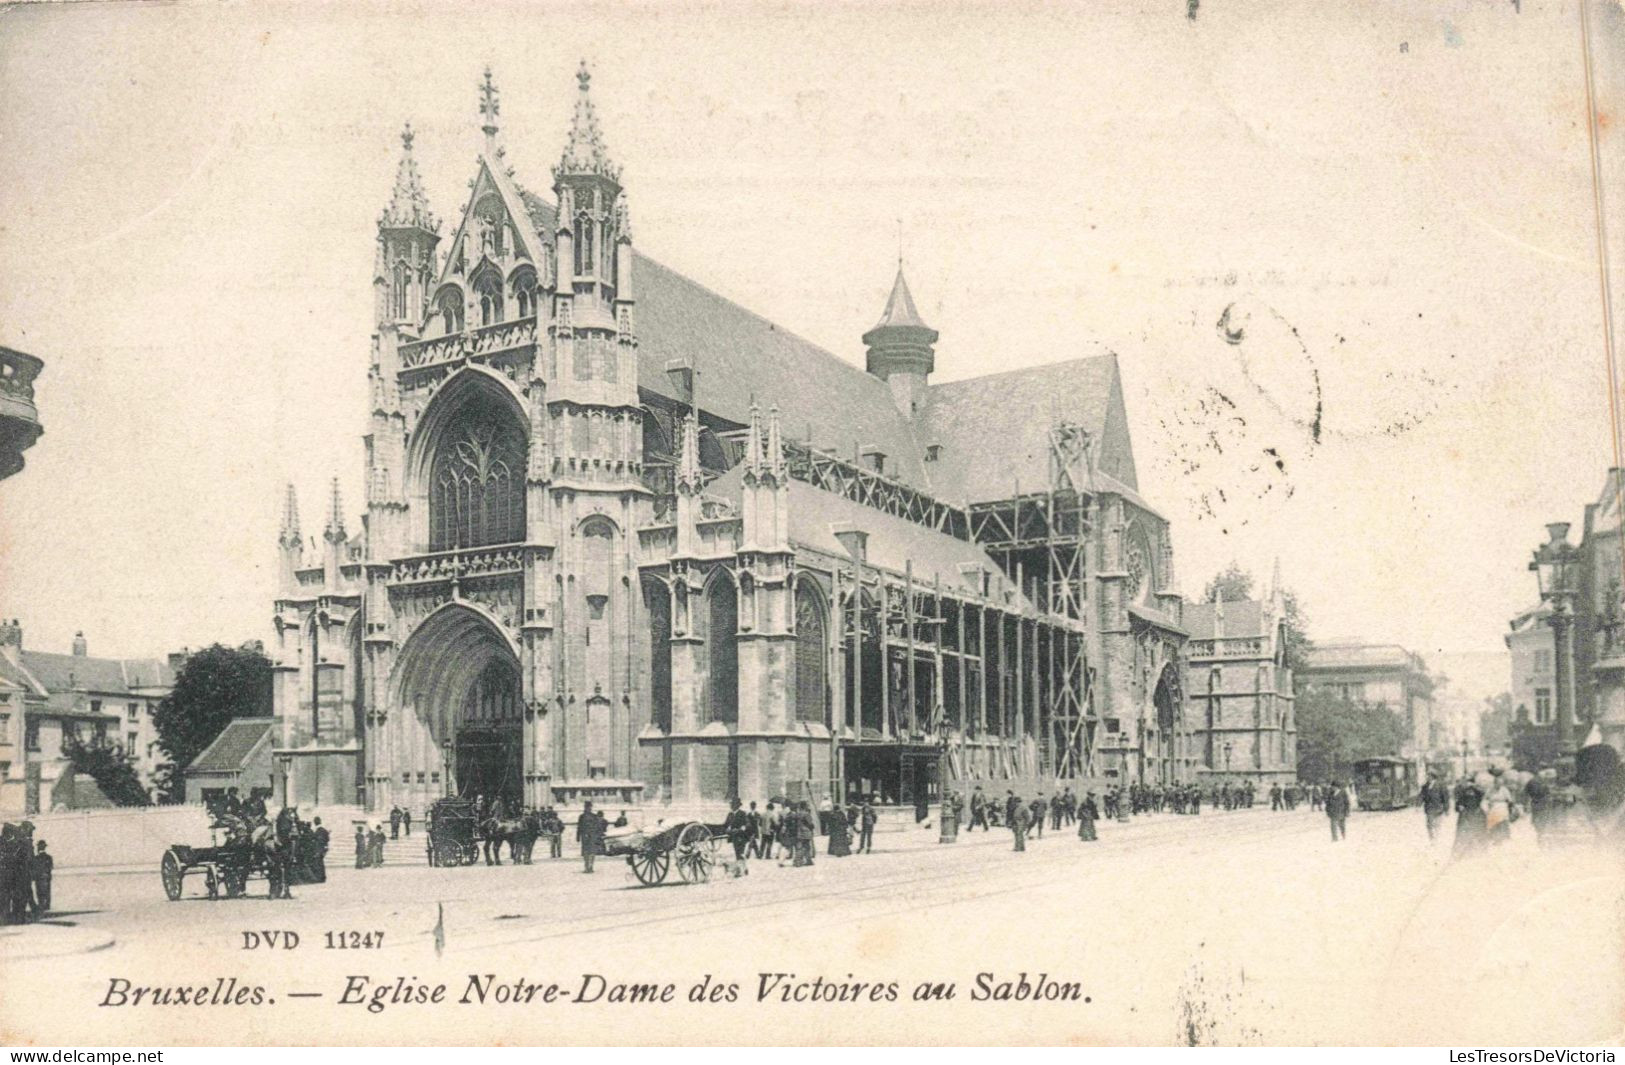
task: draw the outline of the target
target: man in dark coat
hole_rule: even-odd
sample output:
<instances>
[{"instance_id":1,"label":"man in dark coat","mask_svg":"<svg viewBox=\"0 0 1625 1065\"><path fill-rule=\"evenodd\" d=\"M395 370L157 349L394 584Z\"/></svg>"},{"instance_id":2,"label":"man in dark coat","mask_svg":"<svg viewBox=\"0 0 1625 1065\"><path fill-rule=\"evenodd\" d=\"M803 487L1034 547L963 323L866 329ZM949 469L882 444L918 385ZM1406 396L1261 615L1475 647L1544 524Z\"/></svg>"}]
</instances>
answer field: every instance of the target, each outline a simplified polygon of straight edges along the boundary
<instances>
[{"instance_id":1,"label":"man in dark coat","mask_svg":"<svg viewBox=\"0 0 1625 1065\"><path fill-rule=\"evenodd\" d=\"M1013 833L1014 845L1014 850L1018 852L1025 852L1026 832L1031 823L1031 811L1027 805L1017 802L1012 813L1010 824Z\"/></svg>"},{"instance_id":2,"label":"man in dark coat","mask_svg":"<svg viewBox=\"0 0 1625 1065\"><path fill-rule=\"evenodd\" d=\"M359 870L366 868L369 848L366 831L362 825L358 824L355 831L355 868Z\"/></svg>"},{"instance_id":3,"label":"man in dark coat","mask_svg":"<svg viewBox=\"0 0 1625 1065\"><path fill-rule=\"evenodd\" d=\"M986 805L987 801L981 790L980 785L974 787L970 802L971 821L968 828L972 830L979 825L986 831L988 830Z\"/></svg>"},{"instance_id":4,"label":"man in dark coat","mask_svg":"<svg viewBox=\"0 0 1625 1065\"><path fill-rule=\"evenodd\" d=\"M746 857L746 851L750 838L749 816L745 812L739 799L734 797L730 802L730 811L724 823L724 832L733 848L736 860L743 861Z\"/></svg>"},{"instance_id":5,"label":"man in dark coat","mask_svg":"<svg viewBox=\"0 0 1625 1065\"><path fill-rule=\"evenodd\" d=\"M1424 813L1427 833L1430 841L1436 839L1439 822L1448 814L1451 804L1451 796L1448 788L1435 774L1423 785L1420 795L1420 804Z\"/></svg>"},{"instance_id":6,"label":"man in dark coat","mask_svg":"<svg viewBox=\"0 0 1625 1065\"><path fill-rule=\"evenodd\" d=\"M1460 855L1476 852L1487 845L1487 818L1483 806L1484 792L1473 778L1465 777L1457 785L1454 792L1454 806L1458 817L1452 853Z\"/></svg>"},{"instance_id":7,"label":"man in dark coat","mask_svg":"<svg viewBox=\"0 0 1625 1065\"><path fill-rule=\"evenodd\" d=\"M400 835L401 819L401 810L399 806L392 806L389 816L390 826L390 834L392 839L398 839Z\"/></svg>"},{"instance_id":8,"label":"man in dark coat","mask_svg":"<svg viewBox=\"0 0 1625 1065\"><path fill-rule=\"evenodd\" d=\"M877 815L871 801L866 798L863 803L859 815L860 832L858 853L871 853L873 834L877 819Z\"/></svg>"},{"instance_id":9,"label":"man in dark coat","mask_svg":"<svg viewBox=\"0 0 1625 1065\"><path fill-rule=\"evenodd\" d=\"M46 842L42 840L37 843L37 850L31 862L30 871L34 894L34 911L37 916L43 916L52 909L52 883L54 867L54 858L48 853Z\"/></svg>"},{"instance_id":10,"label":"man in dark coat","mask_svg":"<svg viewBox=\"0 0 1625 1065\"><path fill-rule=\"evenodd\" d=\"M331 835L328 829L322 825L321 817L316 817L313 822L313 830L312 834L315 845L313 852L313 875L316 883L324 883L326 879L325 864L326 857L331 843Z\"/></svg>"},{"instance_id":11,"label":"man in dark coat","mask_svg":"<svg viewBox=\"0 0 1625 1065\"><path fill-rule=\"evenodd\" d=\"M763 819L756 802L752 800L746 813L747 831L747 839L746 856L751 857L762 858L762 831Z\"/></svg>"},{"instance_id":12,"label":"man in dark coat","mask_svg":"<svg viewBox=\"0 0 1625 1065\"><path fill-rule=\"evenodd\" d=\"M1346 838L1346 822L1349 811L1348 792L1336 781L1334 781L1324 797L1324 809L1330 824L1331 837L1334 842Z\"/></svg>"},{"instance_id":13,"label":"man in dark coat","mask_svg":"<svg viewBox=\"0 0 1625 1065\"><path fill-rule=\"evenodd\" d=\"M260 794L251 792L249 798L243 802L241 810L242 817L251 824L256 824L266 819L267 810L264 798Z\"/></svg>"},{"instance_id":14,"label":"man in dark coat","mask_svg":"<svg viewBox=\"0 0 1625 1065\"><path fill-rule=\"evenodd\" d=\"M586 801L578 818L576 837L579 843L585 873L594 873L594 861L596 856L602 849L607 820L596 811L590 801Z\"/></svg>"}]
</instances>

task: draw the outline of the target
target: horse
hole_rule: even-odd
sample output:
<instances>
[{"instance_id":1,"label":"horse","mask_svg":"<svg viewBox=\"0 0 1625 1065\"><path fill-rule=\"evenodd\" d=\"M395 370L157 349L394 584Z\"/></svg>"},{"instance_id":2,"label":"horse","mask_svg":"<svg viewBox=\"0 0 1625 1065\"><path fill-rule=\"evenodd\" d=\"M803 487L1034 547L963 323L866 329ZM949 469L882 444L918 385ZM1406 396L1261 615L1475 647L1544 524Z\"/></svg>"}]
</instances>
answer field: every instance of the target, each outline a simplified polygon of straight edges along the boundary
<instances>
[{"instance_id":1,"label":"horse","mask_svg":"<svg viewBox=\"0 0 1625 1065\"><path fill-rule=\"evenodd\" d=\"M523 819L489 817L479 823L480 837L484 847L486 865L501 865L501 848L504 843L509 844L512 854L517 855L518 841L524 837L527 831Z\"/></svg>"}]
</instances>

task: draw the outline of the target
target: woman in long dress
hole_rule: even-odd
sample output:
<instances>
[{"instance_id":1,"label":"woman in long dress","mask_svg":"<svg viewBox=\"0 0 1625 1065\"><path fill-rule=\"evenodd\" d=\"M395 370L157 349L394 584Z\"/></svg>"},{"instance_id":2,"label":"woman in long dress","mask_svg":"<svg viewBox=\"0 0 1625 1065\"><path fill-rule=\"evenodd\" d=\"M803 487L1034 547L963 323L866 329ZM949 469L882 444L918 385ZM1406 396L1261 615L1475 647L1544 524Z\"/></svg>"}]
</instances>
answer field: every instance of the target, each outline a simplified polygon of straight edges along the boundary
<instances>
[{"instance_id":1,"label":"woman in long dress","mask_svg":"<svg viewBox=\"0 0 1625 1065\"><path fill-rule=\"evenodd\" d=\"M1486 816L1483 806L1484 792L1472 778L1465 778L1457 785L1454 795L1454 804L1458 817L1453 852L1457 857L1480 850L1486 843Z\"/></svg>"},{"instance_id":2,"label":"woman in long dress","mask_svg":"<svg viewBox=\"0 0 1625 1065\"><path fill-rule=\"evenodd\" d=\"M1509 841L1512 821L1516 815L1515 802L1500 770L1492 769L1492 786L1483 801L1488 842L1494 846Z\"/></svg>"}]
</instances>

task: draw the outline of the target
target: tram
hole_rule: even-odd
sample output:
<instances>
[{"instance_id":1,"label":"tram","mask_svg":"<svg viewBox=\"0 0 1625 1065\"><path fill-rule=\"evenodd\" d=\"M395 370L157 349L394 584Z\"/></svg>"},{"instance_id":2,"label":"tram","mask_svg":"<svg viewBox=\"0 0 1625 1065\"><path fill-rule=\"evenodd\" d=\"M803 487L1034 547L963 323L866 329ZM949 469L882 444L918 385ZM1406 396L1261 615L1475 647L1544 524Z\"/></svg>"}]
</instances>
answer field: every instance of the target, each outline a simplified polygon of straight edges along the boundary
<instances>
[{"instance_id":1,"label":"tram","mask_svg":"<svg viewBox=\"0 0 1625 1065\"><path fill-rule=\"evenodd\" d=\"M1393 756L1362 759L1353 764L1354 782L1360 808L1364 810L1390 810L1404 808L1416 800L1419 788L1415 763Z\"/></svg>"}]
</instances>

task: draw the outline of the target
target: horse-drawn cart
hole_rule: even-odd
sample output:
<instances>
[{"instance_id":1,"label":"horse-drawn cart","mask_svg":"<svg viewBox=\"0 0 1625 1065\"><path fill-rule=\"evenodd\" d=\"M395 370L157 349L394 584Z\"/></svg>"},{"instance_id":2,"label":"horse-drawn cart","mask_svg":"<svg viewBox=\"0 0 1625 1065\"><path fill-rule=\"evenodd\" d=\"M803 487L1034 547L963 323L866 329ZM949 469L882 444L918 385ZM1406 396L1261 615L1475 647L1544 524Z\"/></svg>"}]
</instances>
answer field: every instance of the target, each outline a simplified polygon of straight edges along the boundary
<instances>
[{"instance_id":1,"label":"horse-drawn cart","mask_svg":"<svg viewBox=\"0 0 1625 1065\"><path fill-rule=\"evenodd\" d=\"M274 856L274 838L268 825L252 829L246 825L233 823L211 826L226 831L226 842L202 848L177 843L166 850L160 862L160 875L166 895L171 902L181 899L185 879L188 875L203 874L209 899L243 897L250 879L265 879L271 886L271 895L277 894L274 879L281 874Z\"/></svg>"},{"instance_id":2,"label":"horse-drawn cart","mask_svg":"<svg viewBox=\"0 0 1625 1065\"><path fill-rule=\"evenodd\" d=\"M649 831L638 829L617 831L612 829L605 837L603 854L614 857L624 856L637 879L646 887L663 883L674 865L683 882L693 884L707 882L717 861L716 841L720 833L720 826L713 827L697 821L687 821Z\"/></svg>"},{"instance_id":3,"label":"horse-drawn cart","mask_svg":"<svg viewBox=\"0 0 1625 1065\"><path fill-rule=\"evenodd\" d=\"M429 810L427 838L428 859L431 866L443 867L475 864L478 859L478 818L473 801L454 798L442 798L433 803Z\"/></svg>"}]
</instances>

